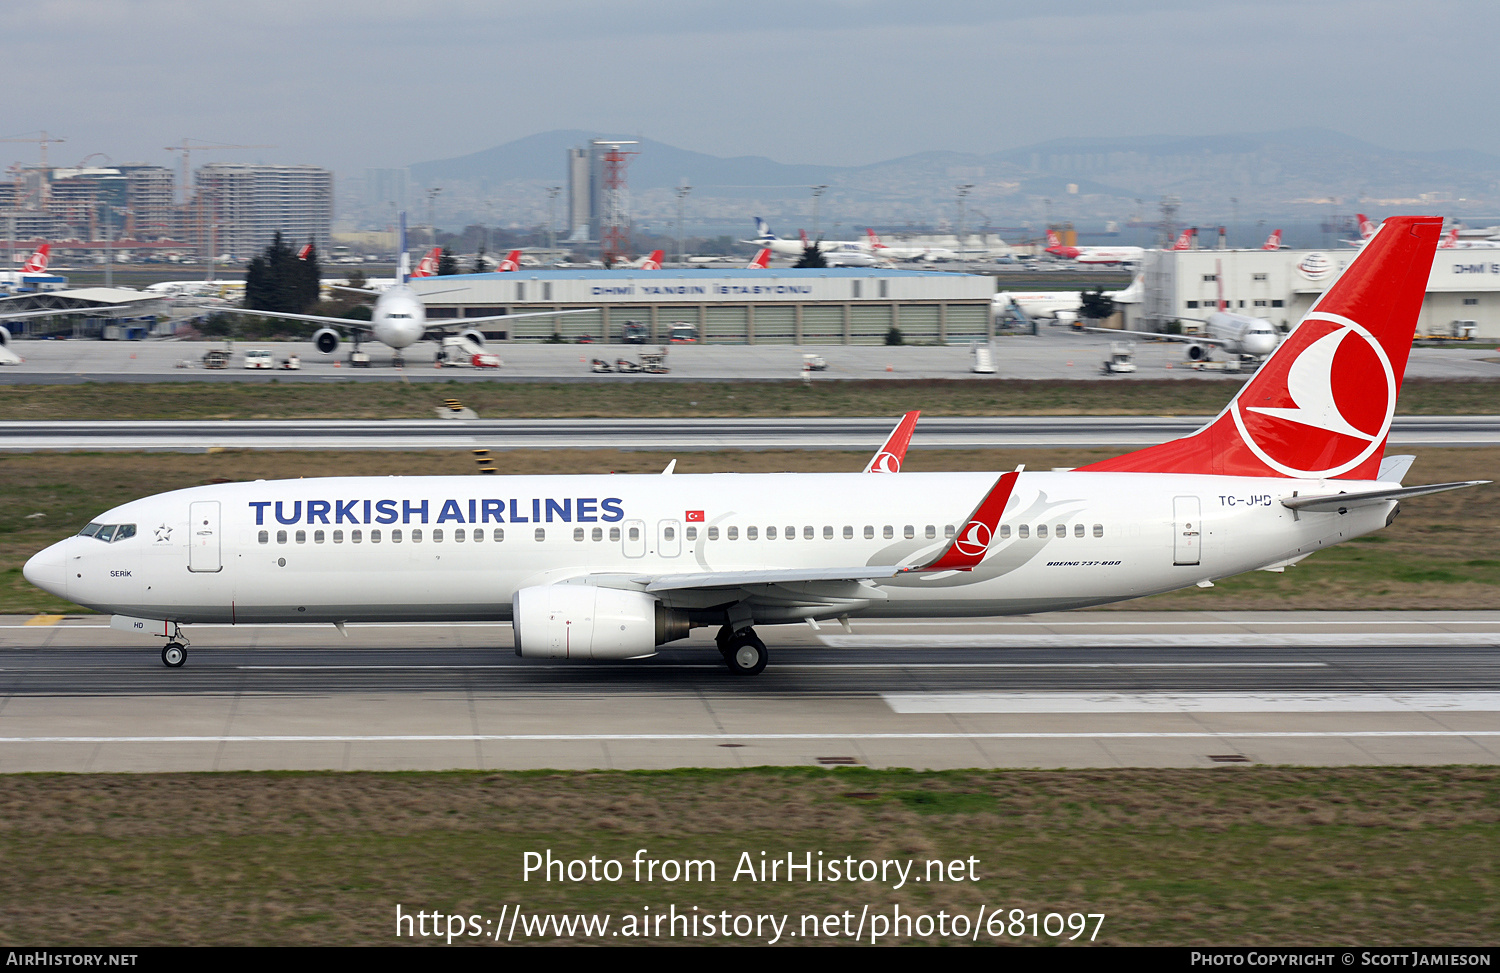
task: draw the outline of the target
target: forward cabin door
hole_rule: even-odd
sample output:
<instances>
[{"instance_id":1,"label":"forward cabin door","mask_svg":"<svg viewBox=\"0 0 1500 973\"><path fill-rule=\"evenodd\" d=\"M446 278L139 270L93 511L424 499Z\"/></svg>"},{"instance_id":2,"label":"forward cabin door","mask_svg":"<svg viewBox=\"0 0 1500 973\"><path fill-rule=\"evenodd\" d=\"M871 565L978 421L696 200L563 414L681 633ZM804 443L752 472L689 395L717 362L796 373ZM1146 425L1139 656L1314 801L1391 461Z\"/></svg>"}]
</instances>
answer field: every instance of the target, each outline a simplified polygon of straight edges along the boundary
<instances>
[{"instance_id":1,"label":"forward cabin door","mask_svg":"<svg viewBox=\"0 0 1500 973\"><path fill-rule=\"evenodd\" d=\"M198 501L190 503L189 529L189 571L197 573L214 573L221 570L220 505L219 501Z\"/></svg>"},{"instance_id":2,"label":"forward cabin door","mask_svg":"<svg viewBox=\"0 0 1500 973\"><path fill-rule=\"evenodd\" d=\"M1200 501L1198 497L1179 496L1174 498L1174 566L1195 565L1200 564L1201 516Z\"/></svg>"}]
</instances>

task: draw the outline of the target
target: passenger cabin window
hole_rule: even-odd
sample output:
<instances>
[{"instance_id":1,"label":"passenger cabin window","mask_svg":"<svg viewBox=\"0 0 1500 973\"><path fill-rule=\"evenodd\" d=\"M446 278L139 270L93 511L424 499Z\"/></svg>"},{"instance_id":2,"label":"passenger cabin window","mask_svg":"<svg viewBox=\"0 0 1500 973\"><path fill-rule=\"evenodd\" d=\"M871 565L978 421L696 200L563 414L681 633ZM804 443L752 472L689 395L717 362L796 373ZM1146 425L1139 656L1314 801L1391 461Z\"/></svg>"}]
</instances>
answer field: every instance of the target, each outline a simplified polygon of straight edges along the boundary
<instances>
[{"instance_id":1,"label":"passenger cabin window","mask_svg":"<svg viewBox=\"0 0 1500 973\"><path fill-rule=\"evenodd\" d=\"M712 526L708 528L707 535L708 540L713 541L717 541L719 538L719 528L716 526Z\"/></svg>"},{"instance_id":2,"label":"passenger cabin window","mask_svg":"<svg viewBox=\"0 0 1500 973\"><path fill-rule=\"evenodd\" d=\"M873 525L866 525L863 529L863 535L866 540L874 539L875 535L875 531Z\"/></svg>"},{"instance_id":3,"label":"passenger cabin window","mask_svg":"<svg viewBox=\"0 0 1500 973\"><path fill-rule=\"evenodd\" d=\"M755 526L749 526L746 528L745 535L746 539L752 541L758 539L758 528ZM768 528L767 536L770 537L770 529Z\"/></svg>"},{"instance_id":4,"label":"passenger cabin window","mask_svg":"<svg viewBox=\"0 0 1500 973\"><path fill-rule=\"evenodd\" d=\"M598 542L602 541L604 536L603 529L598 527L592 529L591 537L594 542Z\"/></svg>"},{"instance_id":5,"label":"passenger cabin window","mask_svg":"<svg viewBox=\"0 0 1500 973\"><path fill-rule=\"evenodd\" d=\"M694 526L689 526L685 528L685 539L690 542L697 540L698 534L698 528Z\"/></svg>"},{"instance_id":6,"label":"passenger cabin window","mask_svg":"<svg viewBox=\"0 0 1500 973\"><path fill-rule=\"evenodd\" d=\"M1037 526L1036 536L1039 538L1044 538L1048 537L1048 529L1046 524L1042 524Z\"/></svg>"},{"instance_id":7,"label":"passenger cabin window","mask_svg":"<svg viewBox=\"0 0 1500 973\"><path fill-rule=\"evenodd\" d=\"M315 544L324 544L326 537L325 532L320 529L314 531L313 538Z\"/></svg>"},{"instance_id":8,"label":"passenger cabin window","mask_svg":"<svg viewBox=\"0 0 1500 973\"><path fill-rule=\"evenodd\" d=\"M278 544L286 544L288 540L288 535L286 530L278 530L277 532L276 539Z\"/></svg>"},{"instance_id":9,"label":"passenger cabin window","mask_svg":"<svg viewBox=\"0 0 1500 973\"><path fill-rule=\"evenodd\" d=\"M444 532L442 528L433 528L431 540L435 543L441 543L444 539Z\"/></svg>"},{"instance_id":10,"label":"passenger cabin window","mask_svg":"<svg viewBox=\"0 0 1500 973\"><path fill-rule=\"evenodd\" d=\"M341 529L332 531L332 542L335 544L341 544L344 540L344 534Z\"/></svg>"},{"instance_id":11,"label":"passenger cabin window","mask_svg":"<svg viewBox=\"0 0 1500 973\"><path fill-rule=\"evenodd\" d=\"M937 533L935 525L926 525L925 530L925 537L928 539L936 539Z\"/></svg>"},{"instance_id":12,"label":"passenger cabin window","mask_svg":"<svg viewBox=\"0 0 1500 973\"><path fill-rule=\"evenodd\" d=\"M892 539L894 536L894 529L892 525L884 525L882 535L884 539Z\"/></svg>"},{"instance_id":13,"label":"passenger cabin window","mask_svg":"<svg viewBox=\"0 0 1500 973\"><path fill-rule=\"evenodd\" d=\"M915 535L915 528L911 525L904 525L903 534L904 539L913 539Z\"/></svg>"},{"instance_id":14,"label":"passenger cabin window","mask_svg":"<svg viewBox=\"0 0 1500 973\"><path fill-rule=\"evenodd\" d=\"M497 543L505 541L505 533L503 528L493 528L492 537L493 541Z\"/></svg>"},{"instance_id":15,"label":"passenger cabin window","mask_svg":"<svg viewBox=\"0 0 1500 973\"><path fill-rule=\"evenodd\" d=\"M1010 525L1001 525L999 529L999 536L1003 539L1011 537L1011 529Z\"/></svg>"},{"instance_id":16,"label":"passenger cabin window","mask_svg":"<svg viewBox=\"0 0 1500 973\"><path fill-rule=\"evenodd\" d=\"M826 540L832 540L834 537L834 527L825 525L823 529L823 538Z\"/></svg>"},{"instance_id":17,"label":"passenger cabin window","mask_svg":"<svg viewBox=\"0 0 1500 973\"><path fill-rule=\"evenodd\" d=\"M1084 524L1080 523L1074 525L1074 534L1075 538L1083 538L1085 535L1086 529Z\"/></svg>"},{"instance_id":18,"label":"passenger cabin window","mask_svg":"<svg viewBox=\"0 0 1500 973\"><path fill-rule=\"evenodd\" d=\"M546 532L545 528L537 527L534 532L534 540L537 542L544 542L546 537ZM632 534L636 531L632 530Z\"/></svg>"},{"instance_id":19,"label":"passenger cabin window","mask_svg":"<svg viewBox=\"0 0 1500 973\"><path fill-rule=\"evenodd\" d=\"M728 540L733 541L738 540L738 528L735 526L731 526L727 528L726 536Z\"/></svg>"},{"instance_id":20,"label":"passenger cabin window","mask_svg":"<svg viewBox=\"0 0 1500 973\"><path fill-rule=\"evenodd\" d=\"M842 535L844 540L852 540L854 537L854 528L850 525L844 525Z\"/></svg>"},{"instance_id":21,"label":"passenger cabin window","mask_svg":"<svg viewBox=\"0 0 1500 973\"><path fill-rule=\"evenodd\" d=\"M619 527L611 527L609 531L609 540L612 542L618 542L621 538L621 532Z\"/></svg>"},{"instance_id":22,"label":"passenger cabin window","mask_svg":"<svg viewBox=\"0 0 1500 973\"><path fill-rule=\"evenodd\" d=\"M1017 526L1017 534L1018 538L1023 539L1029 538L1030 535L1029 530L1029 525L1022 524Z\"/></svg>"},{"instance_id":23,"label":"passenger cabin window","mask_svg":"<svg viewBox=\"0 0 1500 973\"><path fill-rule=\"evenodd\" d=\"M371 544L377 544L381 542L381 530L377 528L371 530L369 540Z\"/></svg>"},{"instance_id":24,"label":"passenger cabin window","mask_svg":"<svg viewBox=\"0 0 1500 973\"><path fill-rule=\"evenodd\" d=\"M420 543L423 539L423 531L419 528L415 528L410 531L410 539L412 543Z\"/></svg>"},{"instance_id":25,"label":"passenger cabin window","mask_svg":"<svg viewBox=\"0 0 1500 973\"><path fill-rule=\"evenodd\" d=\"M583 542L585 539L585 529L581 527L574 528L573 536L574 542Z\"/></svg>"},{"instance_id":26,"label":"passenger cabin window","mask_svg":"<svg viewBox=\"0 0 1500 973\"><path fill-rule=\"evenodd\" d=\"M357 544L362 542L362 531L359 529L352 529L350 533L350 539L351 543Z\"/></svg>"},{"instance_id":27,"label":"passenger cabin window","mask_svg":"<svg viewBox=\"0 0 1500 973\"><path fill-rule=\"evenodd\" d=\"M1104 535L1104 529L1102 524L1095 524L1093 527L1093 536L1096 538L1102 538Z\"/></svg>"},{"instance_id":28,"label":"passenger cabin window","mask_svg":"<svg viewBox=\"0 0 1500 973\"><path fill-rule=\"evenodd\" d=\"M944 526L944 537L950 539L954 537L956 532L955 525L949 524Z\"/></svg>"},{"instance_id":29,"label":"passenger cabin window","mask_svg":"<svg viewBox=\"0 0 1500 973\"><path fill-rule=\"evenodd\" d=\"M260 530L258 533L258 542L261 544L267 544L269 541L269 532L266 530Z\"/></svg>"},{"instance_id":30,"label":"passenger cabin window","mask_svg":"<svg viewBox=\"0 0 1500 973\"><path fill-rule=\"evenodd\" d=\"M295 532L295 543L302 544L306 543L307 537L305 530L300 529Z\"/></svg>"},{"instance_id":31,"label":"passenger cabin window","mask_svg":"<svg viewBox=\"0 0 1500 973\"><path fill-rule=\"evenodd\" d=\"M402 530L398 528L393 528L390 533L390 543L402 543Z\"/></svg>"},{"instance_id":32,"label":"passenger cabin window","mask_svg":"<svg viewBox=\"0 0 1500 973\"><path fill-rule=\"evenodd\" d=\"M676 531L674 527L668 526L663 529L663 540L670 542L674 540L676 536Z\"/></svg>"},{"instance_id":33,"label":"passenger cabin window","mask_svg":"<svg viewBox=\"0 0 1500 973\"><path fill-rule=\"evenodd\" d=\"M803 539L808 540L812 540L815 536L815 532L813 527L809 525L803 527Z\"/></svg>"},{"instance_id":34,"label":"passenger cabin window","mask_svg":"<svg viewBox=\"0 0 1500 973\"><path fill-rule=\"evenodd\" d=\"M457 543L463 543L466 539L466 532L465 528L455 528L454 533L454 541ZM441 530L435 532L435 539L441 539Z\"/></svg>"},{"instance_id":35,"label":"passenger cabin window","mask_svg":"<svg viewBox=\"0 0 1500 973\"><path fill-rule=\"evenodd\" d=\"M774 526L768 526L766 530L766 540L776 540L778 537L778 529Z\"/></svg>"}]
</instances>

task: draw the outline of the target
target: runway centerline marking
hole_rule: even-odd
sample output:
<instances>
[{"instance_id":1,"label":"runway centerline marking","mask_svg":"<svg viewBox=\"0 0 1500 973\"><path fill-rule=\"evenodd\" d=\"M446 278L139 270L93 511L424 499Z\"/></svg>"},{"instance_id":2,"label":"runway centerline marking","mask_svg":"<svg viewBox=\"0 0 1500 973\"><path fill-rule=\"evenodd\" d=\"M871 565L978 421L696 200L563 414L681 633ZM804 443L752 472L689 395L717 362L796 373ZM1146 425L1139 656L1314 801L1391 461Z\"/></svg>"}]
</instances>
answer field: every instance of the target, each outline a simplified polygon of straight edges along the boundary
<instances>
[{"instance_id":1,"label":"runway centerline marking","mask_svg":"<svg viewBox=\"0 0 1500 973\"><path fill-rule=\"evenodd\" d=\"M1132 692L1077 692L881 693L892 712L908 714L1179 714L1264 713L1397 713L1500 712L1500 692L1326 692L1274 691L1252 692Z\"/></svg>"},{"instance_id":2,"label":"runway centerline marking","mask_svg":"<svg viewBox=\"0 0 1500 973\"><path fill-rule=\"evenodd\" d=\"M1435 730L1204 731L1000 732L856 732L834 733L690 733L466 734L295 735L68 736L26 737L0 737L0 744L47 743L55 744L188 743L238 743L525 742L740 741L846 740L1121 739L1203 739L1338 738L1435 738L1500 737L1500 730Z\"/></svg>"}]
</instances>

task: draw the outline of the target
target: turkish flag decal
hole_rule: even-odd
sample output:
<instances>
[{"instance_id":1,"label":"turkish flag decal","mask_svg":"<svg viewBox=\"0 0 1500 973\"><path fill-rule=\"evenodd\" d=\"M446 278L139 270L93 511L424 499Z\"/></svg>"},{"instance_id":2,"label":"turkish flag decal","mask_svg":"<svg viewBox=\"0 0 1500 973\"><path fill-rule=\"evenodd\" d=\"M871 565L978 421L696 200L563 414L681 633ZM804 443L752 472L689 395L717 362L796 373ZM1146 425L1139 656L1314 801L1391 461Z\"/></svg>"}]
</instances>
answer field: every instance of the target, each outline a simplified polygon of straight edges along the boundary
<instances>
[{"instance_id":1,"label":"turkish flag decal","mask_svg":"<svg viewBox=\"0 0 1500 973\"><path fill-rule=\"evenodd\" d=\"M690 510L685 512L685 521L691 523L697 522L700 523L705 521L705 512L702 510Z\"/></svg>"}]
</instances>

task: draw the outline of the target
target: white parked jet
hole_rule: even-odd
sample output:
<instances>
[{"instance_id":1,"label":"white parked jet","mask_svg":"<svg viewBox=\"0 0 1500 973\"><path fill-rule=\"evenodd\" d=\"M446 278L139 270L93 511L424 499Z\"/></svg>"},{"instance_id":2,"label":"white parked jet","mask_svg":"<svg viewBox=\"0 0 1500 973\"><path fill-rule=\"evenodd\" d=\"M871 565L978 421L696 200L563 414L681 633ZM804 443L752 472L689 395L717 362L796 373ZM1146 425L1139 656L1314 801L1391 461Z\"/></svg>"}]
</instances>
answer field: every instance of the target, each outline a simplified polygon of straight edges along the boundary
<instances>
[{"instance_id":1,"label":"white parked jet","mask_svg":"<svg viewBox=\"0 0 1500 973\"><path fill-rule=\"evenodd\" d=\"M367 322L338 317L222 307L205 308L218 312L319 323L325 326L313 334L312 340L317 350L325 354L334 354L339 347L343 332L352 333L356 350L362 338L371 337L393 349L395 363L401 364L403 350L417 343L430 331L437 333L460 333L476 346L483 347L484 335L475 325L498 321L511 321L535 317L550 317L589 312L584 310L498 315L448 320L427 320L423 299L407 283L414 274L410 269L406 245L406 221L403 212L400 223L400 242L396 283L376 293L357 288L343 288L370 293L376 297L371 319ZM437 247L423 260L424 264L432 259L435 273Z\"/></svg>"},{"instance_id":2,"label":"white parked jet","mask_svg":"<svg viewBox=\"0 0 1500 973\"><path fill-rule=\"evenodd\" d=\"M887 263L886 255L873 253L870 241L838 241L816 240L816 244L830 267L844 266L857 267L883 266ZM775 235L764 219L756 216L757 234L755 238L741 242L754 244L762 248L770 250L773 255L800 258L810 243L805 232L801 232L799 241L784 240Z\"/></svg>"},{"instance_id":3,"label":"white parked jet","mask_svg":"<svg viewBox=\"0 0 1500 973\"><path fill-rule=\"evenodd\" d=\"M185 660L181 624L509 621L519 656L582 659L641 659L698 626L718 627L718 647L732 673L758 674L768 658L755 626L854 618L986 616L1081 608L1192 586L1256 569L1279 571L1326 547L1379 529L1392 521L1400 500L1482 482L1401 486L1410 458L1382 457L1441 225L1439 218L1392 217L1218 417L1189 436L1066 472L641 475L361 477L244 482L193 487L122 504L26 562L26 579L60 597L114 616L113 627L169 639L161 657L171 667Z\"/></svg>"}]
</instances>

